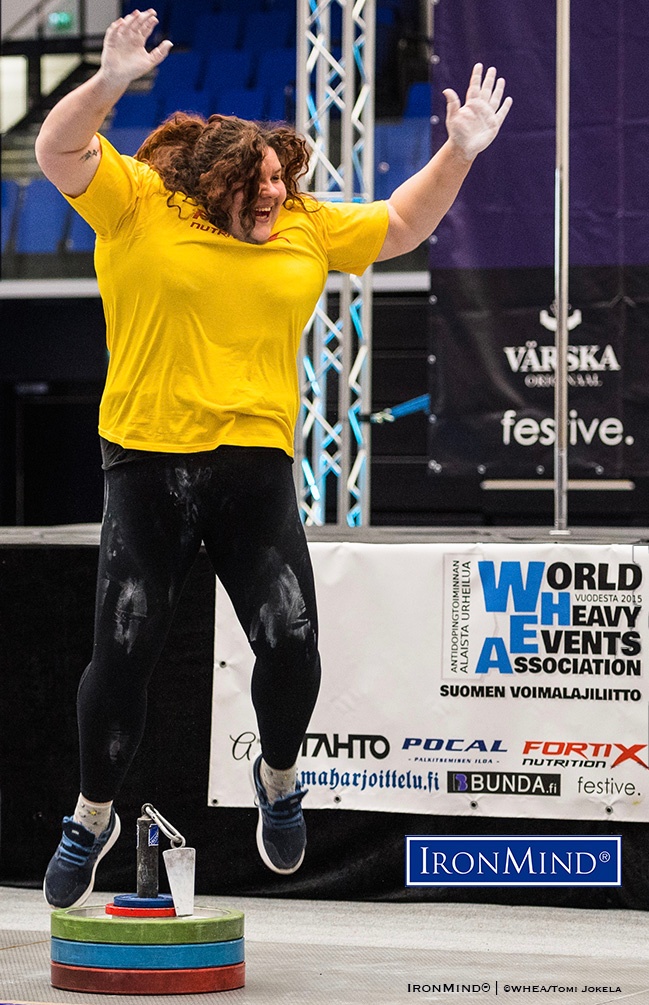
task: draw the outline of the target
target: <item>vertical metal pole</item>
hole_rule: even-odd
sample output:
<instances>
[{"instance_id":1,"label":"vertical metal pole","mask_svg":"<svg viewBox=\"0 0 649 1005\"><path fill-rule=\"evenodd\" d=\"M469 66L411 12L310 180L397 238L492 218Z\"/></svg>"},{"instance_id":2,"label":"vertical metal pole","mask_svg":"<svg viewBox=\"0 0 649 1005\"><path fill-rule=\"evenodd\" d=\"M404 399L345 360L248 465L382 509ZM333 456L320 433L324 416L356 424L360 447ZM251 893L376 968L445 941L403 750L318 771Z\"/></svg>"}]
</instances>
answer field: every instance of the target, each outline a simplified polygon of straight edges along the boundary
<instances>
[{"instance_id":1,"label":"vertical metal pole","mask_svg":"<svg viewBox=\"0 0 649 1005\"><path fill-rule=\"evenodd\" d=\"M306 479L300 492L301 508L308 524L326 522L326 490L335 483L337 522L341 527L356 526L369 519L369 435L362 417L369 412L369 368L371 333L371 274L369 268L361 279L342 275L339 298L325 291L306 330L299 364L304 388L297 437L303 439L298 453ZM297 129L305 135L311 149L311 161L303 186L321 200L367 201L372 198L374 107L375 0L297 0ZM342 14L342 52L331 37L331 11ZM303 472L296 470L297 482Z\"/></svg>"},{"instance_id":2,"label":"vertical metal pole","mask_svg":"<svg viewBox=\"0 0 649 1005\"><path fill-rule=\"evenodd\" d=\"M366 201L374 201L375 118L376 42L376 3L365 4L365 42L364 65L367 96L365 111L365 123L363 161L363 187ZM360 372L361 399L364 412L368 415L372 410L372 355L373 319L372 315L373 293L372 268L370 267L361 278L363 310L363 337L367 355ZM359 479L361 506L361 526L368 527L371 521L371 459L372 453L371 426L368 421L363 427L365 456Z\"/></svg>"},{"instance_id":3,"label":"vertical metal pole","mask_svg":"<svg viewBox=\"0 0 649 1005\"><path fill-rule=\"evenodd\" d=\"M328 454L325 448L325 424L315 421L312 434L312 451L314 472L319 501L314 500L313 509L322 525L326 522L327 478L329 473ZM330 313L327 307L324 315L316 315L311 331L312 359L320 383L319 408L320 416L326 421L329 379L331 375L323 364L329 335L326 320ZM326 100L329 72L325 58L317 58L315 65L315 106L318 110L319 148L330 156L331 138L331 108ZM331 3L321 6L316 24L318 39L325 52L331 51ZM323 159L319 157L316 163L314 179L316 191L325 192L329 186L329 174ZM320 300L324 305L328 304L329 298L326 292Z\"/></svg>"},{"instance_id":4,"label":"vertical metal pole","mask_svg":"<svg viewBox=\"0 0 649 1005\"><path fill-rule=\"evenodd\" d=\"M15 391L15 483L15 520L16 526L25 526L25 510L25 399Z\"/></svg>"},{"instance_id":5,"label":"vertical metal pole","mask_svg":"<svg viewBox=\"0 0 649 1005\"><path fill-rule=\"evenodd\" d=\"M331 51L331 17L329 4L323 4L318 8L308 0L297 0L296 129L302 135L312 135L314 148L313 169L313 181L316 192L325 192L329 186L328 173L322 155L328 156L330 144L330 107L326 99L328 84L328 65L322 54ZM301 342L298 357L300 388L306 384L306 360L310 359L313 366L318 389L312 386L306 397L310 400L310 413L306 412L302 402L295 435L295 469L294 474L298 499L302 498L305 487L304 463L313 471L314 486L309 507L309 523L324 524L326 519L325 509L328 467L326 463L325 434L328 372L323 364L328 333L326 321L326 292ZM308 424L310 444L304 440L304 427Z\"/></svg>"},{"instance_id":6,"label":"vertical metal pole","mask_svg":"<svg viewBox=\"0 0 649 1005\"><path fill-rule=\"evenodd\" d=\"M157 898L159 890L158 861L159 830L158 826L149 815L143 812L137 820L137 897L142 898Z\"/></svg>"},{"instance_id":7,"label":"vertical metal pole","mask_svg":"<svg viewBox=\"0 0 649 1005\"><path fill-rule=\"evenodd\" d=\"M296 130L302 135L306 133L308 126L308 109L307 102L309 87L306 72L306 66L308 53L307 38L307 9L305 3L297 0L296 11L297 18L296 49Z\"/></svg>"},{"instance_id":8,"label":"vertical metal pole","mask_svg":"<svg viewBox=\"0 0 649 1005\"><path fill-rule=\"evenodd\" d=\"M556 79L556 155L555 178L555 236L554 301L556 320L556 359L554 404L555 410L555 439L554 456L555 478L555 531L567 533L568 451L568 391L567 368L568 332L569 189L569 127L570 105L570 0L557 0Z\"/></svg>"},{"instance_id":9,"label":"vertical metal pole","mask_svg":"<svg viewBox=\"0 0 649 1005\"><path fill-rule=\"evenodd\" d=\"M308 91L306 73L307 47L306 30L306 11L305 4L297 0L296 9L296 80L295 103L296 127L297 132L303 135L306 131L307 125L307 95ZM298 502L301 498L302 488L304 483L303 464L305 457L305 445L302 433L303 421L303 406L300 402L300 410L295 430L294 443L294 467L293 474ZM304 377L305 340L303 336L298 351L298 378L301 398L302 385Z\"/></svg>"},{"instance_id":10,"label":"vertical metal pole","mask_svg":"<svg viewBox=\"0 0 649 1005\"><path fill-rule=\"evenodd\" d=\"M343 274L339 313L341 321L341 358L342 366L338 387L338 415L341 422L340 441L340 473L338 478L337 521L339 529L347 528L347 515L349 508L349 479L351 467L351 430L348 419L348 412L350 401L349 377L353 361L352 330L350 311L352 296L350 274ZM353 155L353 105L356 94L354 52L354 25L351 6L347 4L343 9L342 30L342 62L344 66L344 89L345 101L341 119L341 152L340 163L342 174L342 199L347 202L353 201L355 186Z\"/></svg>"}]
</instances>

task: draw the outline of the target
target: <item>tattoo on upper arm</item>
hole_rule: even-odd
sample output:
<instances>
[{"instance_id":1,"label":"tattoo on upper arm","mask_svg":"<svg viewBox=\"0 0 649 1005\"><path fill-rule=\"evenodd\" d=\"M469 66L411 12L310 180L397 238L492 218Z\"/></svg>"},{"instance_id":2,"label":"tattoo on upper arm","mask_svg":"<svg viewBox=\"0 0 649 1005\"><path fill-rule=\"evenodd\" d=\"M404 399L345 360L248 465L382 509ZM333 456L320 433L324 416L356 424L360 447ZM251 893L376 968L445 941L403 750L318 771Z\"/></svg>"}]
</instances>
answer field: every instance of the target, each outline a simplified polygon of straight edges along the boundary
<instances>
[{"instance_id":1,"label":"tattoo on upper arm","mask_svg":"<svg viewBox=\"0 0 649 1005\"><path fill-rule=\"evenodd\" d=\"M80 160L83 161L89 160L92 157L97 157L98 153L97 149L89 149L81 156Z\"/></svg>"}]
</instances>

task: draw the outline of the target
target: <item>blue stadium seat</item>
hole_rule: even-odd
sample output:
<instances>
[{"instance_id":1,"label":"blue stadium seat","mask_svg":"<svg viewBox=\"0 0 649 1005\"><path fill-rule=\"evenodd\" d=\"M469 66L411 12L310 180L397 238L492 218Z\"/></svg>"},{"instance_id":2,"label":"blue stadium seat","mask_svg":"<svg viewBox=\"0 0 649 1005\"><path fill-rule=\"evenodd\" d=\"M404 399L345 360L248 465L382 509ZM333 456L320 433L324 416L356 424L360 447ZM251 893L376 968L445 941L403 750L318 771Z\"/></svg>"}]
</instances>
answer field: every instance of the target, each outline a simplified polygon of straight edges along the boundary
<instances>
[{"instance_id":1,"label":"blue stadium seat","mask_svg":"<svg viewBox=\"0 0 649 1005\"><path fill-rule=\"evenodd\" d=\"M272 86L268 88L268 102L266 113L268 120L273 121L284 121L295 124L295 88L291 85L277 86Z\"/></svg>"},{"instance_id":2,"label":"blue stadium seat","mask_svg":"<svg viewBox=\"0 0 649 1005\"><path fill-rule=\"evenodd\" d=\"M375 126L374 144L375 148L375 190L374 195L376 199L387 199L400 184L424 166L432 155L432 140L429 116L405 119L398 122L377 122Z\"/></svg>"},{"instance_id":3,"label":"blue stadium seat","mask_svg":"<svg viewBox=\"0 0 649 1005\"><path fill-rule=\"evenodd\" d=\"M202 0L185 0L181 3L171 1L168 14L162 23L167 37L177 46L191 46L193 42L196 20L211 9L212 5Z\"/></svg>"},{"instance_id":4,"label":"blue stadium seat","mask_svg":"<svg viewBox=\"0 0 649 1005\"><path fill-rule=\"evenodd\" d=\"M253 120L261 120L266 119L268 103L267 91L262 88L245 88L238 87L225 89L217 97L216 111L225 115L235 115L241 118Z\"/></svg>"},{"instance_id":5,"label":"blue stadium seat","mask_svg":"<svg viewBox=\"0 0 649 1005\"><path fill-rule=\"evenodd\" d=\"M332 46L337 43L341 44L342 39L342 7L338 4L333 4L330 13L330 34Z\"/></svg>"},{"instance_id":6,"label":"blue stadium seat","mask_svg":"<svg viewBox=\"0 0 649 1005\"><path fill-rule=\"evenodd\" d=\"M161 120L165 119L176 111L181 111L189 113L198 113L206 118L215 111L214 104L206 91L188 87L179 87L170 91L163 96L161 106Z\"/></svg>"},{"instance_id":7,"label":"blue stadium seat","mask_svg":"<svg viewBox=\"0 0 649 1005\"><path fill-rule=\"evenodd\" d=\"M430 118L432 111L432 94L430 82L418 82L410 85L408 89L404 111L404 117L422 117L426 116Z\"/></svg>"},{"instance_id":8,"label":"blue stadium seat","mask_svg":"<svg viewBox=\"0 0 649 1005\"><path fill-rule=\"evenodd\" d=\"M268 48L260 55L255 74L255 86L271 86L295 84L297 72L296 61L296 51L295 47Z\"/></svg>"},{"instance_id":9,"label":"blue stadium seat","mask_svg":"<svg viewBox=\"0 0 649 1005\"><path fill-rule=\"evenodd\" d=\"M20 187L16 181L12 179L2 179L1 186L1 242L2 252L4 252L12 235L12 228L19 199Z\"/></svg>"},{"instance_id":10,"label":"blue stadium seat","mask_svg":"<svg viewBox=\"0 0 649 1005\"><path fill-rule=\"evenodd\" d=\"M55 187L46 179L34 179L25 187L16 233L16 251L21 254L48 253L57 253L64 238L72 209Z\"/></svg>"},{"instance_id":11,"label":"blue stadium seat","mask_svg":"<svg viewBox=\"0 0 649 1005\"><path fill-rule=\"evenodd\" d=\"M215 98L222 91L233 86L248 87L252 82L252 58L249 52L241 50L235 51L215 51L208 57L203 84L203 88L211 97ZM213 104L217 103L213 100Z\"/></svg>"},{"instance_id":12,"label":"blue stadium seat","mask_svg":"<svg viewBox=\"0 0 649 1005\"><path fill-rule=\"evenodd\" d=\"M116 107L114 117L111 123L111 128L121 129L130 128L146 128L151 129L158 124L160 113L160 99L157 93L151 91L143 93L127 93L119 101Z\"/></svg>"},{"instance_id":13,"label":"blue stadium seat","mask_svg":"<svg viewBox=\"0 0 649 1005\"><path fill-rule=\"evenodd\" d=\"M241 16L236 12L224 12L223 13L205 14L197 18L194 26L193 39L193 45L195 49L208 54L215 50L229 50L236 49L239 45L242 25Z\"/></svg>"},{"instance_id":14,"label":"blue stadium seat","mask_svg":"<svg viewBox=\"0 0 649 1005\"><path fill-rule=\"evenodd\" d=\"M167 37L167 25L170 14L170 10L173 6L172 0L156 0L154 7L156 11L159 23L147 42L147 47L151 48ZM120 15L123 17L135 10L144 10L145 8L140 0L126 0L121 5Z\"/></svg>"},{"instance_id":15,"label":"blue stadium seat","mask_svg":"<svg viewBox=\"0 0 649 1005\"><path fill-rule=\"evenodd\" d=\"M376 7L376 23L394 25L397 15L399 11L399 3L392 0L377 0Z\"/></svg>"},{"instance_id":16,"label":"blue stadium seat","mask_svg":"<svg viewBox=\"0 0 649 1005\"><path fill-rule=\"evenodd\" d=\"M104 131L105 136L118 152L125 155L134 156L137 151L144 141L147 136L152 132L153 126L139 127L110 128ZM155 126L159 123L156 121Z\"/></svg>"},{"instance_id":17,"label":"blue stadium seat","mask_svg":"<svg viewBox=\"0 0 649 1005\"><path fill-rule=\"evenodd\" d=\"M264 12L250 13L245 17L242 45L244 49L259 52L269 47L286 47L295 46L295 13L288 10L279 10L275 12Z\"/></svg>"},{"instance_id":18,"label":"blue stadium seat","mask_svg":"<svg viewBox=\"0 0 649 1005\"><path fill-rule=\"evenodd\" d=\"M375 51L375 66L377 74L386 69L392 53L396 48L398 36L396 4L391 3L385 4L377 3L376 12Z\"/></svg>"},{"instance_id":19,"label":"blue stadium seat","mask_svg":"<svg viewBox=\"0 0 649 1005\"><path fill-rule=\"evenodd\" d=\"M121 7L120 16L124 17L135 10L145 10L141 0L123 0ZM165 16L167 9L167 0L156 0L155 9L157 13L158 19L162 22Z\"/></svg>"},{"instance_id":20,"label":"blue stadium seat","mask_svg":"<svg viewBox=\"0 0 649 1005\"><path fill-rule=\"evenodd\" d=\"M94 251L95 243L95 234L91 227L77 213L73 211L69 229L65 241L65 247L68 252L90 252Z\"/></svg>"},{"instance_id":21,"label":"blue stadium seat","mask_svg":"<svg viewBox=\"0 0 649 1005\"><path fill-rule=\"evenodd\" d=\"M194 51L176 52L172 51L166 60L159 66L152 91L157 96L166 96L171 92L182 89L199 89L202 85L204 59L202 53Z\"/></svg>"},{"instance_id":22,"label":"blue stadium seat","mask_svg":"<svg viewBox=\"0 0 649 1005\"><path fill-rule=\"evenodd\" d=\"M213 12L223 12L230 11L234 5L238 8L240 13L261 12L271 8L266 0L239 0L236 4L231 0L216 0L212 5ZM295 8L295 0L291 0L294 10Z\"/></svg>"}]
</instances>

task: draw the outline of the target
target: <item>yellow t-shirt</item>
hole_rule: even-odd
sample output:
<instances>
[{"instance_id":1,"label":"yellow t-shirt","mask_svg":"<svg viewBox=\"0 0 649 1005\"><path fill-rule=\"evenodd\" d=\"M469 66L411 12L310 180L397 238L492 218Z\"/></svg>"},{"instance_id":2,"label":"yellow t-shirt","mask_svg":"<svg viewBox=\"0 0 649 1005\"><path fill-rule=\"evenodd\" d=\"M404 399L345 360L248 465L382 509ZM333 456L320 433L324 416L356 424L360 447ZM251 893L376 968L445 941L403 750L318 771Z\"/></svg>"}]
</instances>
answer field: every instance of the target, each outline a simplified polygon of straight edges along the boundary
<instances>
[{"instance_id":1,"label":"yellow t-shirt","mask_svg":"<svg viewBox=\"0 0 649 1005\"><path fill-rule=\"evenodd\" d=\"M105 313L110 361L100 409L99 435L126 448L172 452L197 452L224 444L278 447L293 455L293 433L300 403L296 359L301 336L321 295L329 269L361 274L377 257L387 232L388 217L386 203L354 204L321 203L317 212L282 208L270 240L262 245L244 243L212 226L182 194L171 196L152 167L120 154L102 137L102 159L86 193L68 200L96 232L95 266Z\"/></svg>"}]
</instances>

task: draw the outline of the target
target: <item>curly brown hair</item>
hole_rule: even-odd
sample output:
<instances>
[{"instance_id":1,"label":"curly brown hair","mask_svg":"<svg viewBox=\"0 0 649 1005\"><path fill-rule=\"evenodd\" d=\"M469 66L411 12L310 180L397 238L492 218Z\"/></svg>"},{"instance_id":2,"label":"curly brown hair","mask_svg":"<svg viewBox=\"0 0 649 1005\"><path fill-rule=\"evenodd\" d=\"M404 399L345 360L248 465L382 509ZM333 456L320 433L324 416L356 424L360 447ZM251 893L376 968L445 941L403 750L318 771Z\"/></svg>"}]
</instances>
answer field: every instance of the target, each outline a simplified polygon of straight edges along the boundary
<instances>
[{"instance_id":1,"label":"curly brown hair","mask_svg":"<svg viewBox=\"0 0 649 1005\"><path fill-rule=\"evenodd\" d=\"M254 208L258 197L262 162L268 147L274 149L280 162L287 195L284 205L300 204L305 207L305 196L298 191L298 182L307 170L308 150L306 141L291 128L282 124L264 124L214 113L206 120L201 115L176 112L150 134L135 154L136 159L150 164L160 176L169 192L182 192L203 209L208 220L222 231L230 231L232 222L231 207L233 193L243 190L243 202L239 220L245 231L251 232L255 224Z\"/></svg>"}]
</instances>

